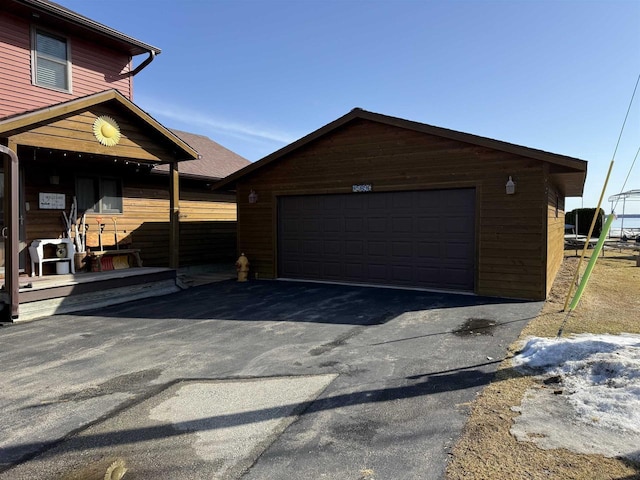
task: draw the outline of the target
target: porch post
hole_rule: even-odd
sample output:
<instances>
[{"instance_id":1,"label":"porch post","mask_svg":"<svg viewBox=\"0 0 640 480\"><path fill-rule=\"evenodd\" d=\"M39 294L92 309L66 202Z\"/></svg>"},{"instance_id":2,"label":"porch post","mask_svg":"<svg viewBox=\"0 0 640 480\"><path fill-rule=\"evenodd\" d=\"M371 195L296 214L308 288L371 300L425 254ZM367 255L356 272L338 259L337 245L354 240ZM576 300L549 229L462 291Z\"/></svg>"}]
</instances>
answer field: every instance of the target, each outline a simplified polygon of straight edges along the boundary
<instances>
[{"instance_id":1,"label":"porch post","mask_svg":"<svg viewBox=\"0 0 640 480\"><path fill-rule=\"evenodd\" d=\"M179 178L178 163L173 161L170 165L170 234L169 245L170 249L169 256L169 267L172 268L177 269L179 265Z\"/></svg>"},{"instance_id":2,"label":"porch post","mask_svg":"<svg viewBox=\"0 0 640 480\"><path fill-rule=\"evenodd\" d=\"M5 290L9 296L10 310L9 320L17 319L19 314L19 226L18 222L19 212L19 183L18 179L19 161L17 155L17 143L9 138L7 147L0 145L0 152L7 155L4 161L4 167L5 175L4 179L5 193L5 228L2 234L5 239Z\"/></svg>"}]
</instances>

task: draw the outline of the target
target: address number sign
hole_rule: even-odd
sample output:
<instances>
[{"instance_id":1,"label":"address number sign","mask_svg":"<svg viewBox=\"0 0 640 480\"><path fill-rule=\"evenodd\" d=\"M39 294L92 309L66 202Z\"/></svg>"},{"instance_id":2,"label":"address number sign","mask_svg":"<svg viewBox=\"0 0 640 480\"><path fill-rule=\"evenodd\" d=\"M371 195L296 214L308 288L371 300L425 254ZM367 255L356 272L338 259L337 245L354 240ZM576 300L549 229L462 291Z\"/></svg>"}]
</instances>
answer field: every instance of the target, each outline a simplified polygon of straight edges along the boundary
<instances>
[{"instance_id":1,"label":"address number sign","mask_svg":"<svg viewBox=\"0 0 640 480\"><path fill-rule=\"evenodd\" d=\"M372 185L370 184L360 184L356 185L352 185L352 192L356 193L371 192L372 190Z\"/></svg>"}]
</instances>

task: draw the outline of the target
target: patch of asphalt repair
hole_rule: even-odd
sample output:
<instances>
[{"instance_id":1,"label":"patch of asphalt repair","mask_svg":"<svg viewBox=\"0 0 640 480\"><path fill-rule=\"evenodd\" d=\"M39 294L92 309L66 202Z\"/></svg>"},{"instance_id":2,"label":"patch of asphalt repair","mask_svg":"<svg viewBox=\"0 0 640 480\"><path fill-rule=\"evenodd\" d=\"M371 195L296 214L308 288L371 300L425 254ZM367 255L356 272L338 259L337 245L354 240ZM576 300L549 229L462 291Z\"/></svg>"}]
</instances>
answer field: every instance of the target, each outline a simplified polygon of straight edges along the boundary
<instances>
[{"instance_id":1,"label":"patch of asphalt repair","mask_svg":"<svg viewBox=\"0 0 640 480\"><path fill-rule=\"evenodd\" d=\"M229 380L193 380L177 382L161 392L82 431L30 462L21 464L7 472L9 478L17 480L40 478L44 470L48 478L62 479L79 478L94 465L105 465L105 458L122 461L128 470L125 479L170 478L213 478L223 480L237 478L247 471L264 450L284 431L338 375L332 374L287 377L235 379Z\"/></svg>"},{"instance_id":2,"label":"patch of asphalt repair","mask_svg":"<svg viewBox=\"0 0 640 480\"><path fill-rule=\"evenodd\" d=\"M147 369L149 370L138 371L118 376L108 380L94 387L89 388L76 392L70 392L60 396L57 400L62 402L71 401L79 401L101 396L109 395L118 392L129 392L145 382L152 381L158 378L163 371L159 369Z\"/></svg>"},{"instance_id":3,"label":"patch of asphalt repair","mask_svg":"<svg viewBox=\"0 0 640 480\"><path fill-rule=\"evenodd\" d=\"M309 354L313 356L318 356L326 353L338 347L346 345L347 341L352 338L363 332L364 327L354 327L354 328L346 332L339 336L334 340L314 348L309 351Z\"/></svg>"}]
</instances>

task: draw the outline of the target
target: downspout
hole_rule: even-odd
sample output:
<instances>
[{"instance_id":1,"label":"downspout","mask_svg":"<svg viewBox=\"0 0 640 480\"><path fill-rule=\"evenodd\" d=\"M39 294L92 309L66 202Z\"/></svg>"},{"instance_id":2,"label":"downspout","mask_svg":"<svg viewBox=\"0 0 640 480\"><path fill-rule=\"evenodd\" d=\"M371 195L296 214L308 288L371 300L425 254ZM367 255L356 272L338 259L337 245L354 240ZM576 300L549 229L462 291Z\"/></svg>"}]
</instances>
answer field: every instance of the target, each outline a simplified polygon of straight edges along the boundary
<instances>
[{"instance_id":1,"label":"downspout","mask_svg":"<svg viewBox=\"0 0 640 480\"><path fill-rule=\"evenodd\" d=\"M155 51L151 50L148 52L149 56L144 61L133 70L127 73L125 76L130 77L132 77L136 75L143 69L147 66L154 60L156 55Z\"/></svg>"},{"instance_id":2,"label":"downspout","mask_svg":"<svg viewBox=\"0 0 640 480\"><path fill-rule=\"evenodd\" d=\"M3 238L8 241L4 248L8 252L5 263L5 291L9 294L10 313L9 320L17 319L19 312L19 275L18 252L18 207L19 190L18 173L19 163L17 154L11 148L0 145L0 153L7 154L10 158L10 162L8 170L9 176L8 183L5 177L5 185L9 187L8 207L9 217L8 225L3 228L1 233Z\"/></svg>"}]
</instances>

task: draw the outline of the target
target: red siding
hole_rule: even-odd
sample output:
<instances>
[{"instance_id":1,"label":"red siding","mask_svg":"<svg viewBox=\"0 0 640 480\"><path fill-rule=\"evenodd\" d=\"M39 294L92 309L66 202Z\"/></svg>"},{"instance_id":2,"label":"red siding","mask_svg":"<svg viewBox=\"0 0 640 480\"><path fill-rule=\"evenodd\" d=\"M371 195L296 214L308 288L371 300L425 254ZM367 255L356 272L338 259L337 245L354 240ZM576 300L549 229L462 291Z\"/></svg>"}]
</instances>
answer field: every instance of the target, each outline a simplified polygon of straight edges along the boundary
<instances>
[{"instance_id":1,"label":"red siding","mask_svg":"<svg viewBox=\"0 0 640 480\"><path fill-rule=\"evenodd\" d=\"M110 89L117 89L132 101L132 78L120 76L130 70L131 60L128 53L111 50L85 41L81 37L67 36L62 32L54 32L66 37L70 44L72 67L72 93L65 93L33 85L31 79L31 68L30 45L31 25L26 20L4 13L0 17L0 118L10 115L39 108Z\"/></svg>"}]
</instances>

